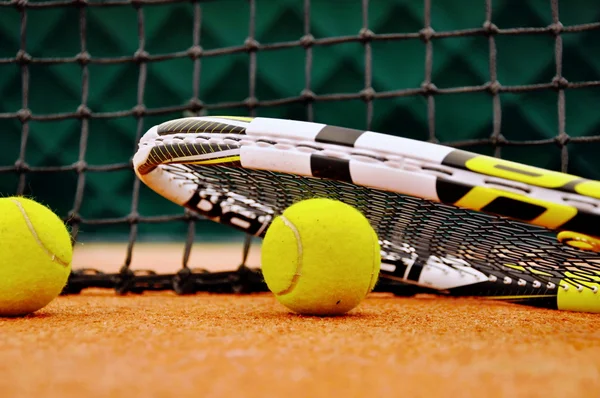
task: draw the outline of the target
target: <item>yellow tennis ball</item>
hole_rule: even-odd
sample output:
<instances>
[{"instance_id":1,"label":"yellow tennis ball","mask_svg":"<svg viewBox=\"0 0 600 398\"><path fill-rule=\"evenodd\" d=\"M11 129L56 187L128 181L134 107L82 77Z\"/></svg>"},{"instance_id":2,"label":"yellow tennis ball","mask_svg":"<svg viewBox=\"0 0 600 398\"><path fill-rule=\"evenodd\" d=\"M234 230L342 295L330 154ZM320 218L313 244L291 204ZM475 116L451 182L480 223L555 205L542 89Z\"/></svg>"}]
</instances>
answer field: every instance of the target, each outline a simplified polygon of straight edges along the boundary
<instances>
[{"instance_id":1,"label":"yellow tennis ball","mask_svg":"<svg viewBox=\"0 0 600 398\"><path fill-rule=\"evenodd\" d=\"M379 276L381 258L379 241L376 233L364 215L352 206L339 201L322 198L315 198L299 202L286 209L283 214L275 219L265 234L261 250L261 266L264 279L270 291L274 293L278 301L289 309L299 314L327 316L343 314L355 308L373 289Z\"/></svg>"},{"instance_id":2,"label":"yellow tennis ball","mask_svg":"<svg viewBox=\"0 0 600 398\"><path fill-rule=\"evenodd\" d=\"M0 316L22 316L36 311L46 306L58 296L66 284L71 270L72 248L70 235L66 227L59 217L47 207L33 200L21 197L0 198Z\"/></svg>"}]
</instances>

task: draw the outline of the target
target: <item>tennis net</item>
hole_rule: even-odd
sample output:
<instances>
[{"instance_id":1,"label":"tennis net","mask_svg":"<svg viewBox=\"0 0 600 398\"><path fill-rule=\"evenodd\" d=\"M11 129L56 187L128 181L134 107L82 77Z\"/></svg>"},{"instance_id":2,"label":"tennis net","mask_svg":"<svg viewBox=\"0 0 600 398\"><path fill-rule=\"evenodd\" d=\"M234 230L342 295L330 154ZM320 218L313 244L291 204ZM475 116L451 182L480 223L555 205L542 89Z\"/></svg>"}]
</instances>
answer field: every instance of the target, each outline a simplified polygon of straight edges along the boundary
<instances>
[{"instance_id":1,"label":"tennis net","mask_svg":"<svg viewBox=\"0 0 600 398\"><path fill-rule=\"evenodd\" d=\"M192 1L174 0L52 0L48 1L0 0L0 120L6 145L0 159L0 192L4 195L30 195L51 205L69 223L75 241L91 235L124 236L128 243L120 272L111 274L91 269L75 269L65 292L76 293L87 287L114 288L120 293L156 290L234 292L265 291L260 272L244 265L253 240L245 236L240 245L240 261L231 272L197 272L187 261L198 237L233 234L188 211L171 206L143 187L132 171L131 158L141 135L153 125L182 116L220 114L277 117L328 123L427 140L600 180L596 153L600 153L600 119L596 104L600 96L600 13L591 1L571 2L555 0L525 4L492 0L447 2L438 1L328 0L281 1L255 0ZM147 236L174 235L185 241L180 272L166 275L130 269L134 246ZM420 289L385 280L377 289L411 295Z\"/></svg>"}]
</instances>

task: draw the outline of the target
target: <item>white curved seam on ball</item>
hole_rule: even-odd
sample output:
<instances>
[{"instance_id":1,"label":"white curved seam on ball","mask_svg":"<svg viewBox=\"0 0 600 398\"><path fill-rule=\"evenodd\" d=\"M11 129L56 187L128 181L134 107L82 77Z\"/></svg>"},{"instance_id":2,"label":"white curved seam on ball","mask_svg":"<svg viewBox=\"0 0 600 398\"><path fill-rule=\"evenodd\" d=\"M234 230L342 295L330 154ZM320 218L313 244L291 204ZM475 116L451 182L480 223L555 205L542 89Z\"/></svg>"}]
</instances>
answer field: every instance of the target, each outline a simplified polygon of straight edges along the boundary
<instances>
[{"instance_id":1,"label":"white curved seam on ball","mask_svg":"<svg viewBox=\"0 0 600 398\"><path fill-rule=\"evenodd\" d=\"M371 276L369 282L368 290L366 294L365 293L365 297L369 295L372 291L374 287L373 284L373 280L376 274L375 265L375 264L373 264ZM373 246L375 246L371 249L375 249L374 248L378 242L378 236L375 232L375 236L373 240ZM375 262L375 259L373 259L373 262Z\"/></svg>"},{"instance_id":2,"label":"white curved seam on ball","mask_svg":"<svg viewBox=\"0 0 600 398\"><path fill-rule=\"evenodd\" d=\"M278 295L284 295L290 293L294 289L298 282L301 275L302 267L303 248L299 232L295 225L285 217L282 214L280 217L284 223L294 234L296 239L298 256L297 259L297 265L296 270L293 276L289 286L284 290L278 293Z\"/></svg>"},{"instance_id":3,"label":"white curved seam on ball","mask_svg":"<svg viewBox=\"0 0 600 398\"><path fill-rule=\"evenodd\" d=\"M57 263L65 267L70 265L61 259L47 248L40 239L33 225L21 203L15 200L11 199L11 200L17 207L21 213L30 231L36 242L46 253L50 257L52 261Z\"/></svg>"}]
</instances>

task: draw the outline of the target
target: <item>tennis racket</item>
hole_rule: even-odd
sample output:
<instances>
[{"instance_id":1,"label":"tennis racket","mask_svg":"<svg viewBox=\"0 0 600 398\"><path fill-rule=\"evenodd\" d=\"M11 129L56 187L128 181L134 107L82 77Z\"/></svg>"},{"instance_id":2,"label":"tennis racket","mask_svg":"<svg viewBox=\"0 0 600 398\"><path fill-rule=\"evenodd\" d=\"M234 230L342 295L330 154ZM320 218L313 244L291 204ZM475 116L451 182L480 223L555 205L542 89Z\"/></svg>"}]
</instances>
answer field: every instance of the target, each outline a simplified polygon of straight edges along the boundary
<instances>
[{"instance_id":1,"label":"tennis racket","mask_svg":"<svg viewBox=\"0 0 600 398\"><path fill-rule=\"evenodd\" d=\"M314 197L327 197L348 203L363 212L378 233L381 245L381 276L442 294L461 296L478 296L542 307L575 311L600 312L600 182L425 142L372 132L301 121L265 118L225 117L190 117L168 121L149 129L140 140L133 162L135 172L142 182L158 194L213 221L230 226L256 237L263 237L272 220L294 202Z\"/></svg>"}]
</instances>

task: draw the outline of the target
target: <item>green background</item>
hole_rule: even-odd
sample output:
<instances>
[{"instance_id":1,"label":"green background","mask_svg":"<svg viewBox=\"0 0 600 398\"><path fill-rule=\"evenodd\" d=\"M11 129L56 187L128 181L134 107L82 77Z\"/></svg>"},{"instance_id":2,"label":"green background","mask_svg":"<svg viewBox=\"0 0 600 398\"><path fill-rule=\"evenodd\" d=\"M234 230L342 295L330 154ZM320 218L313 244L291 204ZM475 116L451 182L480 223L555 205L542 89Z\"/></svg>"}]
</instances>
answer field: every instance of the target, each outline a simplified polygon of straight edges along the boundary
<instances>
[{"instance_id":1,"label":"green background","mask_svg":"<svg viewBox=\"0 0 600 398\"><path fill-rule=\"evenodd\" d=\"M555 38L549 34L497 35L497 78L504 87L550 82L556 71L554 56ZM488 37L481 35L433 40L432 82L439 88L480 85L490 80ZM492 131L492 95L486 92L435 95L436 137L443 143L489 138ZM539 140L558 136L557 92L549 90L518 94L502 93L502 134L510 141ZM35 58L73 57L80 52L79 9L71 7L27 9L26 52ZM372 42L372 86L376 92L418 88L424 80L425 44L419 39ZM74 63L30 64L29 109L36 115L75 112L82 100L81 65ZM357 93L364 88L365 48L360 42L313 47L312 89L316 94ZM133 6L87 7L87 49L93 58L132 56L138 48L137 11ZM25 160L30 167L71 165L79 159L81 143L81 121L75 118L62 121L30 121ZM81 217L96 220L125 217L131 212L135 176L130 168L113 171L86 171ZM298 96L304 88L305 50L301 47L257 52L256 97L262 101ZM133 62L89 65L89 108L96 113L131 110L137 103L139 65ZM189 3L143 6L146 51L152 55L185 51L192 45L193 5ZM207 104L244 101L249 95L248 53L202 57L199 99ZM136 117L91 118L84 160L90 167L128 163L136 147ZM202 3L201 46L205 51L243 45L249 33L249 2L242 0L222 0ZM149 63L143 101L148 109L186 105L193 96L193 60L186 58ZM419 95L374 101L371 130L424 140L428 138L427 99ZM298 40L304 33L303 0L257 0L255 39L263 44ZM311 32L315 39L357 35L362 26L361 0L315 0L311 2ZM563 76L571 82L600 80L600 29L586 32L563 34ZM370 0L367 26L376 34L417 32L423 28L424 3L413 0ZM28 173L25 193L45 202L65 218L73 208L78 179L76 171L46 173ZM572 137L594 136L600 133L600 88L585 88L566 91L566 132ZM480 28L485 20L484 0L432 1L431 25L436 32ZM492 20L499 28L544 27L552 23L550 1L493 1ZM314 103L314 120L352 128L367 128L367 105L361 99ZM513 146L502 148L501 157L560 171L560 146L551 143L537 146ZM0 63L0 113L13 113L22 108L21 68L15 63ZM569 143L569 173L600 180L600 143L584 144ZM20 47L21 14L15 7L1 7L0 12L0 59L15 57ZM0 166L11 166L18 159L22 138L22 124L16 119L0 119ZM560 1L560 21L566 26L600 21L600 9L594 0ZM142 186L138 212L144 216L182 214L183 210ZM181 237L188 231L184 221L161 224L140 224L140 238ZM83 225L78 239L105 239L127 235L129 224ZM307 120L306 105L300 104L256 108L256 115ZM240 235L210 222L196 228L202 239ZM0 194L15 194L19 182L16 172L0 173ZM184 116L181 111L142 118L143 131L160 122ZM206 114L248 115L248 109L241 107ZM491 144L466 148L486 155L495 153Z\"/></svg>"}]
</instances>

